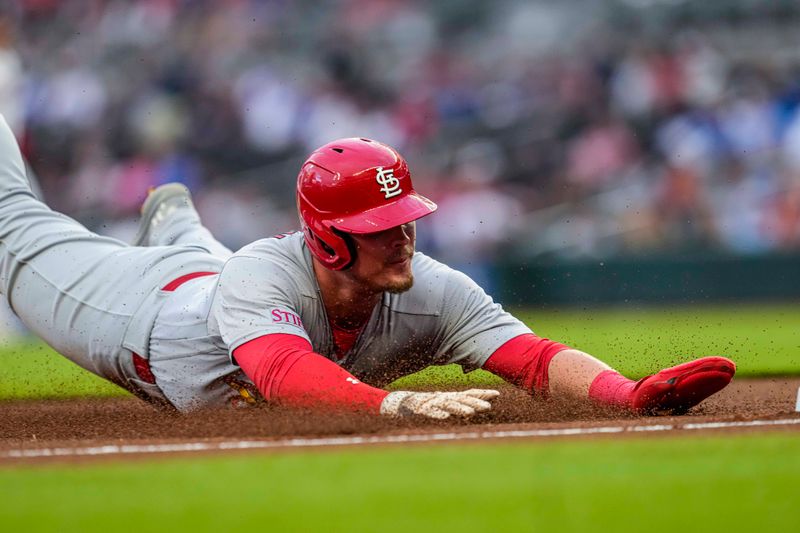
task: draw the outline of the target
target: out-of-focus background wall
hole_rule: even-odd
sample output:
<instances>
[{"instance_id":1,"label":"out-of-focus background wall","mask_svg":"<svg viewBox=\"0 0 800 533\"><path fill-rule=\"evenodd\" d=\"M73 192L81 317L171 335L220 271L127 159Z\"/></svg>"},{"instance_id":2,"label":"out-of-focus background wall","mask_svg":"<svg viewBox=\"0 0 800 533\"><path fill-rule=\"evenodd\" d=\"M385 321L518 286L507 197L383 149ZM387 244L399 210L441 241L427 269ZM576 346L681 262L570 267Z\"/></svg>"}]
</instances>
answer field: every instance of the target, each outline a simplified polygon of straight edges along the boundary
<instances>
[{"instance_id":1,"label":"out-of-focus background wall","mask_svg":"<svg viewBox=\"0 0 800 533\"><path fill-rule=\"evenodd\" d=\"M453 1L367 0L333 1L23 0L2 8L0 23L0 109L11 122L41 183L48 203L98 231L128 239L134 233L138 210L149 186L177 180L190 186L204 221L217 237L234 249L255 239L297 227L292 187L300 162L314 147L340 136L368 136L393 145L408 157L418 189L439 203L439 213L419 222L420 249L471 274L480 283L513 303L789 297L800 293L800 4L787 0L682 1L672 0Z\"/></svg>"}]
</instances>

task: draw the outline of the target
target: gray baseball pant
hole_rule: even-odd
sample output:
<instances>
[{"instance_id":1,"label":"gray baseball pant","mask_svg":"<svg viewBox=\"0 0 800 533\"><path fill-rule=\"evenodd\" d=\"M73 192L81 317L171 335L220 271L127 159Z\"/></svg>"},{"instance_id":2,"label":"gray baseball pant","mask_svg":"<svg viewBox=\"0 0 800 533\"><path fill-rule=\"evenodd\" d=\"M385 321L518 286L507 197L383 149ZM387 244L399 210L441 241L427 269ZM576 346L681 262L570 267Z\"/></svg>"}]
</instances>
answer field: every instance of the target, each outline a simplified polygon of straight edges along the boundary
<instances>
[{"instance_id":1,"label":"gray baseball pant","mask_svg":"<svg viewBox=\"0 0 800 533\"><path fill-rule=\"evenodd\" d=\"M69 217L53 211L33 196L25 174L25 167L15 139L5 120L0 116L0 291L27 327L57 351L78 365L127 389L148 400L163 400L163 395L157 386L142 380L133 363L133 353L148 359L150 330L161 305L170 293L160 290L164 285L185 274L202 271L220 271L224 260L211 254L225 252L208 240L211 236L198 231L199 224L188 224L169 246L133 247L115 239L94 234ZM197 241L205 241L209 246L205 247Z\"/></svg>"}]
</instances>

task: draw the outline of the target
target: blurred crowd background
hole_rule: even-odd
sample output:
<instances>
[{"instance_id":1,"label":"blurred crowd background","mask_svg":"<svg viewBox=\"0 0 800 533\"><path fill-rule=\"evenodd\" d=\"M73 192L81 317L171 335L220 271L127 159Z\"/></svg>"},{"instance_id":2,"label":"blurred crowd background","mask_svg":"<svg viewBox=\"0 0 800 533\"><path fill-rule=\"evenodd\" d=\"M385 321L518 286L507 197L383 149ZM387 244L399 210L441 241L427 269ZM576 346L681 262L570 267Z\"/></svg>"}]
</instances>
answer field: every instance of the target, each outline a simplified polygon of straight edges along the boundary
<instances>
[{"instance_id":1,"label":"blurred crowd background","mask_svg":"<svg viewBox=\"0 0 800 533\"><path fill-rule=\"evenodd\" d=\"M800 4L791 1L565 0L558 2L510 0L419 1L401 0L280 1L211 0L20 0L0 10L0 109L12 124L50 205L104 233L130 239L148 186L180 180L191 188L204 221L219 239L234 248L256 239L297 227L293 190L299 164L314 147L340 136L366 136L392 144L408 157L418 189L439 203L440 211L419 224L420 248L481 278L477 263L499 257L578 259L656 253L683 254L709 250L748 255L800 251Z\"/></svg>"}]
</instances>

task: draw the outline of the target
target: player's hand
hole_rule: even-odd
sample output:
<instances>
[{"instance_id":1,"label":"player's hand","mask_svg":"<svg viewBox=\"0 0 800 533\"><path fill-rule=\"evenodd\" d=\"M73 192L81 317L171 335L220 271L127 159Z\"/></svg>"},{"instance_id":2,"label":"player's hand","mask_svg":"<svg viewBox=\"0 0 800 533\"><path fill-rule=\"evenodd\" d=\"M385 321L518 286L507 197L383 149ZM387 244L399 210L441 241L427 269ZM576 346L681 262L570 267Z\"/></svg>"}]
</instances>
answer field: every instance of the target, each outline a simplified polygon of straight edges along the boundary
<instances>
[{"instance_id":1,"label":"player's hand","mask_svg":"<svg viewBox=\"0 0 800 533\"><path fill-rule=\"evenodd\" d=\"M445 419L453 415L468 416L491 409L490 401L501 394L495 390L471 389L466 391L450 392L421 392L399 391L391 392L382 402L380 411L381 415L396 416L404 416L419 415L436 419Z\"/></svg>"}]
</instances>

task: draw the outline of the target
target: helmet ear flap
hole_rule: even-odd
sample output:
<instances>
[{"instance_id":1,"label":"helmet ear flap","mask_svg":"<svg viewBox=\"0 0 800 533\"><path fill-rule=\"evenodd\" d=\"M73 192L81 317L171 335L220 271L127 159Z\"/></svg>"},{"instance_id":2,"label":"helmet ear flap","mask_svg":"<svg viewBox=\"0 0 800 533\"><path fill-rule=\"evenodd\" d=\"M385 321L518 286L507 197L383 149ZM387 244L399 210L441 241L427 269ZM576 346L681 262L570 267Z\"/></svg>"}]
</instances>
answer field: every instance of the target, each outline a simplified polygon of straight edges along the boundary
<instances>
[{"instance_id":1,"label":"helmet ear flap","mask_svg":"<svg viewBox=\"0 0 800 533\"><path fill-rule=\"evenodd\" d=\"M349 268L354 263L356 256L356 247L355 242L350 235L331 227L328 234L330 238L340 241L330 243L325 241L315 232L309 227L305 225L304 230L305 241L316 257L327 267L334 270L343 270Z\"/></svg>"},{"instance_id":2,"label":"helmet ear flap","mask_svg":"<svg viewBox=\"0 0 800 533\"><path fill-rule=\"evenodd\" d=\"M322 249L331 256L335 256L337 254L336 253L333 248L326 243L321 239L318 236L314 235L314 237L319 244Z\"/></svg>"}]
</instances>

